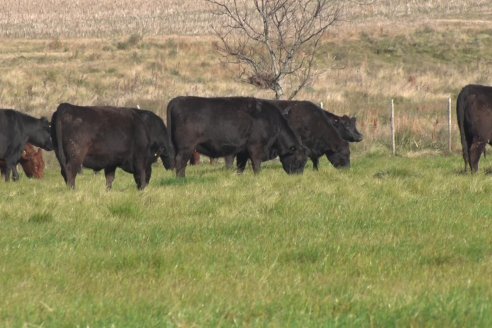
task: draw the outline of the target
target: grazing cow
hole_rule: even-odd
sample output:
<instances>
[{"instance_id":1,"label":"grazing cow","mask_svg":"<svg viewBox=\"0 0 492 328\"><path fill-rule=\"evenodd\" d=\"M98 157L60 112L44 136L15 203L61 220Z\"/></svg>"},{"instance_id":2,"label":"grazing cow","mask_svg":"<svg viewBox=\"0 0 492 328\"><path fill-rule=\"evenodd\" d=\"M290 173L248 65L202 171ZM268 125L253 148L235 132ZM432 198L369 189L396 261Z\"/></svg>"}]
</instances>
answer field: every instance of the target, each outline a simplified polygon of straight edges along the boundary
<instances>
[{"instance_id":1,"label":"grazing cow","mask_svg":"<svg viewBox=\"0 0 492 328\"><path fill-rule=\"evenodd\" d=\"M299 136L303 144L311 151L309 156L313 163L313 168L317 170L319 163L319 157L325 155L335 168L346 168L350 167L350 154L349 143L342 138L340 134L325 114L324 110L312 103L307 101L292 101L289 105L284 107L282 110L290 125Z\"/></svg>"},{"instance_id":2,"label":"grazing cow","mask_svg":"<svg viewBox=\"0 0 492 328\"><path fill-rule=\"evenodd\" d=\"M319 157L325 155L335 168L346 168L350 167L350 150L348 142L341 135L328 116L325 111L311 102L305 101L267 101L277 105L287 119L289 124L301 140L303 145L309 149L309 156L313 163L313 168L318 171L319 161ZM228 155L225 159L227 169L232 167L234 158ZM272 160L275 156L270 157ZM347 129L347 133L351 130Z\"/></svg>"},{"instance_id":3,"label":"grazing cow","mask_svg":"<svg viewBox=\"0 0 492 328\"><path fill-rule=\"evenodd\" d=\"M306 110L311 111L318 107L337 131L341 138L349 142L359 142L363 140L363 135L356 129L356 118L347 116L346 115L340 116L337 115L324 110L310 101L280 100L269 100L284 112L287 111L290 106L302 107L306 107ZM337 163L337 167L344 166L337 158L340 154L330 152L327 156L329 160ZM234 158L230 156L225 156L225 164L228 169L232 168ZM199 159L199 153L194 152L194 157ZM346 154L349 150L341 147ZM289 125L293 126L294 122L289 121ZM331 127L328 133L332 134ZM315 164L316 169L319 164ZM304 125L302 129L307 128ZM299 134L299 130L295 132Z\"/></svg>"},{"instance_id":4,"label":"grazing cow","mask_svg":"<svg viewBox=\"0 0 492 328\"><path fill-rule=\"evenodd\" d=\"M271 104L254 98L236 97L213 98L191 97L177 97L170 101L167 108L167 121L175 148L176 154L176 175L184 178L186 165L195 150L210 157L215 158L230 155L237 155L239 173L244 170L247 160L251 159L254 172L259 173L262 161L268 159L274 154L279 156L285 171L290 174L295 173L302 173L307 159L304 148L277 108Z\"/></svg>"},{"instance_id":5,"label":"grazing cow","mask_svg":"<svg viewBox=\"0 0 492 328\"><path fill-rule=\"evenodd\" d=\"M174 148L172 144L170 136L162 119L152 111L140 109L134 109L143 121L147 129L151 142L151 149L155 156L155 158L160 157L166 170L174 169L174 156L175 158Z\"/></svg>"},{"instance_id":6,"label":"grazing cow","mask_svg":"<svg viewBox=\"0 0 492 328\"><path fill-rule=\"evenodd\" d=\"M324 110L320 107L309 101L283 100L272 100L271 102L281 109L284 110L288 109L290 106L303 107L313 109L316 107L323 111L322 112L328 119L332 125L336 128L340 136L345 140L349 142L359 142L363 140L363 135L357 130L356 125L356 118L347 116L348 115L339 116L330 112Z\"/></svg>"},{"instance_id":7,"label":"grazing cow","mask_svg":"<svg viewBox=\"0 0 492 328\"><path fill-rule=\"evenodd\" d=\"M356 118L347 116L348 115L339 116L323 109L323 113L330 121L337 130L343 139L349 142L361 142L363 139L363 135L357 130L356 125Z\"/></svg>"},{"instance_id":8,"label":"grazing cow","mask_svg":"<svg viewBox=\"0 0 492 328\"><path fill-rule=\"evenodd\" d=\"M41 148L35 149L31 144L27 144L20 160L20 163L27 177L30 178L42 179L44 176L44 171L45 165L43 157Z\"/></svg>"},{"instance_id":9,"label":"grazing cow","mask_svg":"<svg viewBox=\"0 0 492 328\"><path fill-rule=\"evenodd\" d=\"M86 106L79 106L61 103L52 117L52 126L51 131L56 155L61 167L61 173L69 187L75 188L75 177L82 166L96 170L104 169L107 189L111 189L117 167L133 174L138 189L144 189L150 180L152 163L160 156L166 168L172 168L174 155L165 126L161 119L152 112L129 108Z\"/></svg>"},{"instance_id":10,"label":"grazing cow","mask_svg":"<svg viewBox=\"0 0 492 328\"><path fill-rule=\"evenodd\" d=\"M53 149L53 145L50 136L50 129L48 120L45 118L38 119L11 109L2 109L0 112L0 157L4 162L5 166L1 168L1 174L5 177L5 181L9 181L12 171L21 158L24 149L27 143L37 146L49 151ZM18 174L14 174L14 180L18 180Z\"/></svg>"},{"instance_id":11,"label":"grazing cow","mask_svg":"<svg viewBox=\"0 0 492 328\"><path fill-rule=\"evenodd\" d=\"M43 157L41 148L35 149L34 146L28 143L23 150L22 155L18 162L12 169L12 179L15 181L19 179L19 174L17 170L17 164L21 164L22 167L25 174L28 178L32 178L41 179L44 177L44 171L45 165ZM5 166L5 161L0 160L0 171L4 172Z\"/></svg>"},{"instance_id":12,"label":"grazing cow","mask_svg":"<svg viewBox=\"0 0 492 328\"><path fill-rule=\"evenodd\" d=\"M460 92L457 99L457 119L461 137L462 151L466 172L468 165L472 173L477 172L479 160L485 149L486 144L492 144L492 87L479 85L466 85Z\"/></svg>"}]
</instances>

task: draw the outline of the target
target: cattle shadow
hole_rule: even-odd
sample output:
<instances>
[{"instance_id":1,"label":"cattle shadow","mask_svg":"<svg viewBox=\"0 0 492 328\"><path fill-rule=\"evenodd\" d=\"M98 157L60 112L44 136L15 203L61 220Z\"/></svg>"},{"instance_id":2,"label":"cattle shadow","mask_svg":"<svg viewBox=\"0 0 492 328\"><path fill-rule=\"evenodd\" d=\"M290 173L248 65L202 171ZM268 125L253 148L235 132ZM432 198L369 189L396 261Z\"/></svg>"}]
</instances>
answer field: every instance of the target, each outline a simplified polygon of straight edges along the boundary
<instances>
[{"instance_id":1,"label":"cattle shadow","mask_svg":"<svg viewBox=\"0 0 492 328\"><path fill-rule=\"evenodd\" d=\"M154 185L158 187L180 186L193 185L204 185L216 182L218 179L217 177L209 176L188 176L184 178L168 177L170 178L161 178L156 181Z\"/></svg>"},{"instance_id":2,"label":"cattle shadow","mask_svg":"<svg viewBox=\"0 0 492 328\"><path fill-rule=\"evenodd\" d=\"M469 171L466 171L462 168L457 168L453 170L453 172L455 175L462 176L471 175Z\"/></svg>"},{"instance_id":3,"label":"cattle shadow","mask_svg":"<svg viewBox=\"0 0 492 328\"><path fill-rule=\"evenodd\" d=\"M411 170L404 168L389 168L391 169L383 170L379 171L373 174L373 178L381 180L389 179L394 178L417 178L421 177L421 174L412 170Z\"/></svg>"},{"instance_id":4,"label":"cattle shadow","mask_svg":"<svg viewBox=\"0 0 492 328\"><path fill-rule=\"evenodd\" d=\"M492 167L488 167L475 173L473 173L469 170L471 169L466 170L462 168L457 169L453 170L454 174L460 176L470 176L483 174L488 176L491 175L492 175Z\"/></svg>"}]
</instances>

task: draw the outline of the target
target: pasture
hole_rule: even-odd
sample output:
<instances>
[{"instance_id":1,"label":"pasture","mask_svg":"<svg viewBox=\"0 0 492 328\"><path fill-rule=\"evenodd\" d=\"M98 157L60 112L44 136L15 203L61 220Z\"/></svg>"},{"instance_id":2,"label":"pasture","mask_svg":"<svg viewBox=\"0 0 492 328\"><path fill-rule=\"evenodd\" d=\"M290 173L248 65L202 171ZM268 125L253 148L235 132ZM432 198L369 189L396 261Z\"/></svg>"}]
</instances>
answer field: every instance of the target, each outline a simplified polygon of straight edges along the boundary
<instances>
[{"instance_id":1,"label":"pasture","mask_svg":"<svg viewBox=\"0 0 492 328\"><path fill-rule=\"evenodd\" d=\"M18 183L0 184L2 234L0 238L0 322L3 327L71 326L90 327L158 326L202 327L253 326L456 326L490 326L492 318L491 244L492 207L490 200L492 182L487 173L492 165L489 159L482 160L482 172L474 176L463 174L461 156L422 156L390 157L382 150L355 157L351 170L337 171L323 158L319 173L308 167L303 176L287 176L276 162L266 163L260 175L254 177L250 167L243 176L223 169L222 165L189 167L187 179L175 179L173 174L156 165L150 185L142 193L136 190L132 176L118 170L112 192L105 191L104 175L87 170L77 179L78 190L67 190L55 162L50 166L43 181L21 179Z\"/></svg>"},{"instance_id":2,"label":"pasture","mask_svg":"<svg viewBox=\"0 0 492 328\"><path fill-rule=\"evenodd\" d=\"M137 191L132 175L117 170L112 192L106 192L103 174L95 175L88 170L77 176L77 191L66 188L53 153L46 156L45 180L28 180L22 175L19 183L0 183L0 327L223 327L238 326L311 327L328 326L403 326L488 327L492 325L491 159L482 159L479 175L464 174L457 127L453 125L453 152L446 154L446 110L448 95L455 101L458 91L468 83L492 84L492 41L491 2L487 0L460 1L382 0L363 6L351 5L344 20L323 39L317 63L317 79L300 93L298 98L324 103L325 108L339 115L355 114L365 141L351 145L352 169L337 171L323 158L318 172L312 171L309 163L303 176L286 176L278 162L265 163L259 176L254 176L249 165L244 176L207 164L187 168L187 179L178 179L157 164L149 186L142 192ZM247 95L268 98L273 94L238 81L236 66L222 62L215 51L217 41L211 33L209 8L201 1L86 0L57 2L53 1L4 0L0 4L0 108L14 108L34 116L50 116L60 102L88 105L141 106L164 117L168 100L179 95L216 96ZM389 100L394 98L397 110L397 157L389 157Z\"/></svg>"}]
</instances>

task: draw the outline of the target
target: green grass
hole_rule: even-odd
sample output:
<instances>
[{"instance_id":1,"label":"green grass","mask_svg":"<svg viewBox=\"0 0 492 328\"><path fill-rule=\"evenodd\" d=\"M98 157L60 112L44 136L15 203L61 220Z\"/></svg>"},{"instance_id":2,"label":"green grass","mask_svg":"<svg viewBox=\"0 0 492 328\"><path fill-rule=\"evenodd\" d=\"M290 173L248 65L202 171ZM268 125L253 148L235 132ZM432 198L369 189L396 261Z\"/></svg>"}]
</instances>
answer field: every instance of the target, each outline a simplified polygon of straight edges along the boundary
<instances>
[{"instance_id":1,"label":"green grass","mask_svg":"<svg viewBox=\"0 0 492 328\"><path fill-rule=\"evenodd\" d=\"M481 173L474 176L462 174L462 161L460 156L404 158L373 153L353 158L353 169L338 172L323 159L319 173L308 167L303 176L287 176L278 163L266 164L258 177L249 170L242 176L208 164L187 169L187 179L179 180L157 165L148 189L138 192L130 175L118 170L112 191L106 191L103 175L86 171L77 178L77 191L67 190L55 164L51 166L43 182L23 178L17 183L0 183L0 287L0 325L6 327L32 326L55 327L93 326L97 327L166 326L206 327L253 326L301 327L314 326L490 326L492 322L492 204L490 200L492 181L485 171L492 163L483 159Z\"/></svg>"}]
</instances>

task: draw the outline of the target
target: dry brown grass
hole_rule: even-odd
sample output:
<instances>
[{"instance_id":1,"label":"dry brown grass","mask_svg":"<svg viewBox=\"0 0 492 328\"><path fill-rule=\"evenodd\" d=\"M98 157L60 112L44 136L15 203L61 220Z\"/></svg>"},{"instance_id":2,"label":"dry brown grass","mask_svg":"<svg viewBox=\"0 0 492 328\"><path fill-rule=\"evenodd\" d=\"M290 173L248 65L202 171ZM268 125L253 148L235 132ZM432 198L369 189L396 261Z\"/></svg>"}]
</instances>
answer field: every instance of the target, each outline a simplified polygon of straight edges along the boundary
<instances>
[{"instance_id":1,"label":"dry brown grass","mask_svg":"<svg viewBox=\"0 0 492 328\"><path fill-rule=\"evenodd\" d=\"M211 13L211 6L205 1L199 0L38 0L1 0L0 5L0 37L27 38L63 38L112 37L116 35L128 35L136 33L144 35L202 35L211 34L210 25L215 18ZM490 2L485 0L458 1L454 0L381 0L377 1L348 1L345 6L344 18L351 27L363 24L375 25L407 21L445 17L460 18L465 15L469 18L487 18L491 11Z\"/></svg>"}]
</instances>

